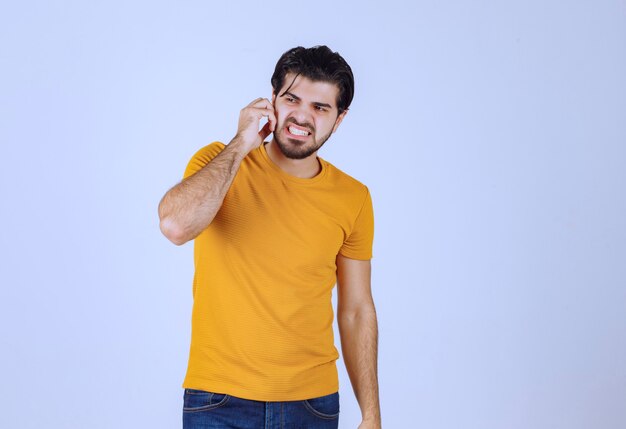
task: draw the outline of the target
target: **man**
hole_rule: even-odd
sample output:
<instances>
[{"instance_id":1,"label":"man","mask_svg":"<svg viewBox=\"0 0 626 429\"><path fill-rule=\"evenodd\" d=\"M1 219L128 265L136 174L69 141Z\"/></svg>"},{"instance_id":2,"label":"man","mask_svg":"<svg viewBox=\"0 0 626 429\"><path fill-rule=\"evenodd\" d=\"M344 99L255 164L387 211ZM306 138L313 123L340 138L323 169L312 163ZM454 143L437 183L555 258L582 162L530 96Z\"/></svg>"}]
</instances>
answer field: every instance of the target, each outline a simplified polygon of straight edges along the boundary
<instances>
[{"instance_id":1,"label":"man","mask_svg":"<svg viewBox=\"0 0 626 429\"><path fill-rule=\"evenodd\" d=\"M217 141L199 150L188 164L182 182L170 189L159 203L160 229L177 246L194 239L195 273L193 287L192 333L188 368L184 383L183 427L188 428L204 427L265 428L338 428L339 407L338 378L335 360L339 357L333 338L332 287L338 285L337 317L345 363L362 415L361 429L381 428L377 374L377 319L370 286L373 233L373 209L369 188L316 155L319 149L337 129L346 115L353 96L353 74L345 59L324 45L306 49L298 46L281 55L272 77L273 99L258 98L241 110L237 133L227 146ZM273 132L273 140L263 142Z\"/></svg>"}]
</instances>

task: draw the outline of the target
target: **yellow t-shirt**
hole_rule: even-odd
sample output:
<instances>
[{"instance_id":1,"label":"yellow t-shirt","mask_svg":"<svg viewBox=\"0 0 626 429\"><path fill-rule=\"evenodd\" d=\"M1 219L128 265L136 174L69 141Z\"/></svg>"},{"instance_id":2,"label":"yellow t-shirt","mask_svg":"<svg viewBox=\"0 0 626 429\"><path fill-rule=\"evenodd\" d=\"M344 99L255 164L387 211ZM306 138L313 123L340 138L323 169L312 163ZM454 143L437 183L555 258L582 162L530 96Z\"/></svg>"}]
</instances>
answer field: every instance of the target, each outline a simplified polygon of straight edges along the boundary
<instances>
[{"instance_id":1,"label":"yellow t-shirt","mask_svg":"<svg viewBox=\"0 0 626 429\"><path fill-rule=\"evenodd\" d=\"M335 361L340 357L335 346L332 324L334 315L331 299L332 289L336 282L336 257L338 252L349 258L365 260L372 258L374 221L371 197L367 187L318 156L323 170L313 178L299 178L286 173L271 160L263 143L244 158L219 211L210 225L194 241L195 275L193 285L192 332L188 367L183 387L211 391L259 401L279 401L302 400L338 392L338 375ZM200 170L226 146L215 141L198 151L190 161L184 174L185 178Z\"/></svg>"}]
</instances>

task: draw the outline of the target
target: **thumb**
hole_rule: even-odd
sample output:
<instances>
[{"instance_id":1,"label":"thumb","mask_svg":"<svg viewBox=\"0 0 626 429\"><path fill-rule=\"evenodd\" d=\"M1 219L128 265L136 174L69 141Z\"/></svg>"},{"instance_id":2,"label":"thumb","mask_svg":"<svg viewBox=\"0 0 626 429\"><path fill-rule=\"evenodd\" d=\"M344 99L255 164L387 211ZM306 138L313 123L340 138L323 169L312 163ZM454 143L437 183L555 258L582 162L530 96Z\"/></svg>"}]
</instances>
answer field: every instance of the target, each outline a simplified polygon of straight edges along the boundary
<instances>
[{"instance_id":1,"label":"thumb","mask_svg":"<svg viewBox=\"0 0 626 429\"><path fill-rule=\"evenodd\" d=\"M258 133L262 140L264 140L272 132L270 128L270 122L267 122Z\"/></svg>"}]
</instances>

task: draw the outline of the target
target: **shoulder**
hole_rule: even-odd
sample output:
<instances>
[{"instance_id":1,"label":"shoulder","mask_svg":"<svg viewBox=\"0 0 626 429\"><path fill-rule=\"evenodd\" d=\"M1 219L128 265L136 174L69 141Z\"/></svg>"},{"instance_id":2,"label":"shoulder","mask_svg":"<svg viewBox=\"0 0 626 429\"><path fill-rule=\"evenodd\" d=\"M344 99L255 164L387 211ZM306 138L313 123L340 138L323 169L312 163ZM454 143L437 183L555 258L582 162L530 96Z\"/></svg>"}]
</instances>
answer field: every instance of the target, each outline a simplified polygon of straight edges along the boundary
<instances>
[{"instance_id":1,"label":"shoulder","mask_svg":"<svg viewBox=\"0 0 626 429\"><path fill-rule=\"evenodd\" d=\"M335 190L340 193L345 193L358 198L362 202L369 193L369 190L367 186L359 180L347 173L343 171L328 161L322 159L328 170L328 176Z\"/></svg>"},{"instance_id":2,"label":"shoulder","mask_svg":"<svg viewBox=\"0 0 626 429\"><path fill-rule=\"evenodd\" d=\"M340 205L346 208L353 218L357 216L365 210L368 213L373 211L373 204L369 189L364 183L325 160L324 161L328 170L327 174L329 180L329 184L332 188L332 192L335 197L334 201L340 201Z\"/></svg>"},{"instance_id":3,"label":"shoulder","mask_svg":"<svg viewBox=\"0 0 626 429\"><path fill-rule=\"evenodd\" d=\"M184 173L182 177L186 178L192 175L204 167L224 149L226 145L223 143L218 141L214 141L198 150L193 155L188 163Z\"/></svg>"},{"instance_id":4,"label":"shoulder","mask_svg":"<svg viewBox=\"0 0 626 429\"><path fill-rule=\"evenodd\" d=\"M203 147L196 151L192 158L193 159L205 160L209 161L220 153L226 146L225 144L219 141L215 141Z\"/></svg>"}]
</instances>

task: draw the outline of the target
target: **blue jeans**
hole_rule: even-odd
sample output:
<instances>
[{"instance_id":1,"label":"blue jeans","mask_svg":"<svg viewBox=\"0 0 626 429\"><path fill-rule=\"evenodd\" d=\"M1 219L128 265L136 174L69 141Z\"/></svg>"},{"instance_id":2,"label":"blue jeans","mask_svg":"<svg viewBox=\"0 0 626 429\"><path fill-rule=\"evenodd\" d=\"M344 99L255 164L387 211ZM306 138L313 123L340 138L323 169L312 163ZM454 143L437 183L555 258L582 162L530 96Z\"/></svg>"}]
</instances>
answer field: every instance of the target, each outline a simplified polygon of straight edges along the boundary
<instances>
[{"instance_id":1,"label":"blue jeans","mask_svg":"<svg viewBox=\"0 0 626 429\"><path fill-rule=\"evenodd\" d=\"M339 416L339 392L307 400L276 402L265 402L245 399L226 394L184 388L183 419L183 429L211 429L215 428L254 429L337 429Z\"/></svg>"}]
</instances>

